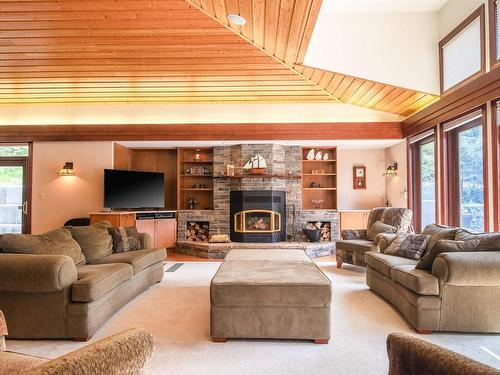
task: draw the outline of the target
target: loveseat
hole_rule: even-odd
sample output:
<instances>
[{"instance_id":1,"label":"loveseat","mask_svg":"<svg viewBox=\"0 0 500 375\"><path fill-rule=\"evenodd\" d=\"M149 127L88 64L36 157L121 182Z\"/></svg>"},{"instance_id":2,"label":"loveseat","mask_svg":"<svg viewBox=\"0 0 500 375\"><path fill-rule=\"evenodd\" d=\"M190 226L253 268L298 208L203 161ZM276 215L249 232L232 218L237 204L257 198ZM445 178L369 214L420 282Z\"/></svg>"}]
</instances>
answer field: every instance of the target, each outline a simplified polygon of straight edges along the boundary
<instances>
[{"instance_id":1,"label":"loveseat","mask_svg":"<svg viewBox=\"0 0 500 375\"><path fill-rule=\"evenodd\" d=\"M113 253L113 239L108 233L109 223L103 222L88 227L60 228L40 236L20 235L0 235L0 308L4 313L9 329L9 338L38 339L70 338L77 340L88 340L112 315L133 298L163 278L163 263L166 256L166 249L151 249L151 238L146 234L139 234L140 250Z\"/></svg>"},{"instance_id":2,"label":"loveseat","mask_svg":"<svg viewBox=\"0 0 500 375\"><path fill-rule=\"evenodd\" d=\"M417 269L419 261L383 253L388 250L383 246L377 251L367 252L365 258L367 268L366 279L369 288L393 304L414 328L422 334L434 331L483 332L500 332L500 233L473 234L461 228L453 228L432 224L425 228L423 234L429 237L426 249L428 253L440 240L449 241L458 241L460 235L478 240L478 246L474 251L460 252L445 252L437 255L431 264L430 270ZM387 235L388 239L384 243L389 245L396 235Z\"/></svg>"},{"instance_id":3,"label":"loveseat","mask_svg":"<svg viewBox=\"0 0 500 375\"><path fill-rule=\"evenodd\" d=\"M379 232L375 231L375 226L384 225L392 232L407 232L410 226L413 214L411 210L405 208L385 207L380 207L371 210L369 215L366 229L354 229L342 230L341 235L341 240L336 241L336 257L337 267L341 268L342 264L346 263L355 265L365 267L365 253L372 251L378 251L379 246L389 246L385 243L379 243L385 241L387 237L379 236Z\"/></svg>"},{"instance_id":4,"label":"loveseat","mask_svg":"<svg viewBox=\"0 0 500 375\"><path fill-rule=\"evenodd\" d=\"M135 329L130 329L98 341L80 349L51 360L7 351L0 351L0 375L45 375L49 374L66 375L135 375L142 374L153 352L153 338L151 334L143 330Z\"/></svg>"}]
</instances>

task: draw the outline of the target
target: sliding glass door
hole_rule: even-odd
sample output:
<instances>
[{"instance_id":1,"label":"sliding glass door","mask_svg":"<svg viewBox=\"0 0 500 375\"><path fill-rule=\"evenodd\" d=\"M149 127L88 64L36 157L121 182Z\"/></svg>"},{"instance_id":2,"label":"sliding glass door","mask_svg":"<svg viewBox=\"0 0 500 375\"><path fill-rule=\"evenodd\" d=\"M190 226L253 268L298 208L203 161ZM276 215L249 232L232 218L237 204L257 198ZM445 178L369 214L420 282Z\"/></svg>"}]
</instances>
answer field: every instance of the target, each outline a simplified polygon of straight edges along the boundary
<instances>
[{"instance_id":1,"label":"sliding glass door","mask_svg":"<svg viewBox=\"0 0 500 375\"><path fill-rule=\"evenodd\" d=\"M427 225L436 222L436 196L435 155L435 144L434 137L432 137L419 144L420 160L420 200L421 213L420 216L420 227L423 229Z\"/></svg>"},{"instance_id":2,"label":"sliding glass door","mask_svg":"<svg viewBox=\"0 0 500 375\"><path fill-rule=\"evenodd\" d=\"M463 227L475 231L484 231L487 227L485 217L485 162L486 158L483 141L483 118L480 112L458 120L449 125L445 125L445 131L447 142L446 163L447 171L447 190L448 220L449 224Z\"/></svg>"},{"instance_id":3,"label":"sliding glass door","mask_svg":"<svg viewBox=\"0 0 500 375\"><path fill-rule=\"evenodd\" d=\"M426 225L437 222L436 209L436 167L435 136L433 131L410 140L411 144L411 158L412 188L411 203L414 214L414 224L416 232L421 232Z\"/></svg>"},{"instance_id":4,"label":"sliding glass door","mask_svg":"<svg viewBox=\"0 0 500 375\"><path fill-rule=\"evenodd\" d=\"M4 146L0 145L0 234L5 233L28 233L29 231L29 191L28 154L29 150L27 145L15 146Z\"/></svg>"}]
</instances>

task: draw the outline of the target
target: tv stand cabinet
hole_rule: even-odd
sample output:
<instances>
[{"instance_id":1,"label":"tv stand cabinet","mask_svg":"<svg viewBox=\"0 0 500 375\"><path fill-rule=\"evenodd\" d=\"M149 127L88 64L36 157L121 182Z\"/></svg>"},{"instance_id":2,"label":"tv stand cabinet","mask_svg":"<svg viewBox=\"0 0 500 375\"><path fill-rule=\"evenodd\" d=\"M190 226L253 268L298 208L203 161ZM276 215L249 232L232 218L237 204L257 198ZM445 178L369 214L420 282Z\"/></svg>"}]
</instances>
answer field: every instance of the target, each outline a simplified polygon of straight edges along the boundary
<instances>
[{"instance_id":1,"label":"tv stand cabinet","mask_svg":"<svg viewBox=\"0 0 500 375\"><path fill-rule=\"evenodd\" d=\"M91 225L100 221L109 221L113 227L126 226L136 226L139 233L148 233L152 239L154 247L176 248L177 228L176 213L173 211L140 211L138 212L99 212L90 214L90 219Z\"/></svg>"}]
</instances>

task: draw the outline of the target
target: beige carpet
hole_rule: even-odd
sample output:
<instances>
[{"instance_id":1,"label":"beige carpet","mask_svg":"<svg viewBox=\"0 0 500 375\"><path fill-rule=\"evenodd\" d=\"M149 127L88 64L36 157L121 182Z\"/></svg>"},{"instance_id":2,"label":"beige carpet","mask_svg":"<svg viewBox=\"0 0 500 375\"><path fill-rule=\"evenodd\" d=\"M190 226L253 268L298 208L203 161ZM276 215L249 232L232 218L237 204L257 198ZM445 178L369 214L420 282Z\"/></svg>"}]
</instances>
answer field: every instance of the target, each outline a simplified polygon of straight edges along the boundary
<instances>
[{"instance_id":1,"label":"beige carpet","mask_svg":"<svg viewBox=\"0 0 500 375\"><path fill-rule=\"evenodd\" d=\"M321 263L321 268L333 281L332 339L329 345L317 345L304 341L258 340L230 340L226 343L216 344L211 342L208 334L209 314L209 283L220 263L202 262L184 263L177 271L165 273L165 279L132 301L121 310L94 336L93 341L131 327L139 327L149 330L155 337L156 351L149 370L149 374L202 374L207 375L244 374L364 374L387 374L388 365L385 346L386 335L391 332L403 332L414 333L403 319L390 305L367 289L364 279L364 269L347 265L338 271L332 263ZM495 367L500 367L500 360L493 355L500 356L500 335L432 334L421 337L467 355ZM86 345L70 341L27 341L9 340L7 344L9 349L39 356L54 357Z\"/></svg>"}]
</instances>

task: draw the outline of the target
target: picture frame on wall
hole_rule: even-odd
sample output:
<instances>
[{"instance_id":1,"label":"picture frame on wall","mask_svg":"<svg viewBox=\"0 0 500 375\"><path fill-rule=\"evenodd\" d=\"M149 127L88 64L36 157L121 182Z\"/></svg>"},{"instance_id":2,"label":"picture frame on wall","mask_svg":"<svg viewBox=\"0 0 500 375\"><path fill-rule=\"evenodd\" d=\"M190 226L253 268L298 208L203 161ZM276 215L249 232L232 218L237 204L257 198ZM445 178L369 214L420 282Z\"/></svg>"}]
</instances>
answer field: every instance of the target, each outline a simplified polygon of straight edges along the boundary
<instances>
[{"instance_id":1,"label":"picture frame on wall","mask_svg":"<svg viewBox=\"0 0 500 375\"><path fill-rule=\"evenodd\" d=\"M353 169L353 189L357 190L358 189L366 189L366 167L364 166L354 166Z\"/></svg>"}]
</instances>

